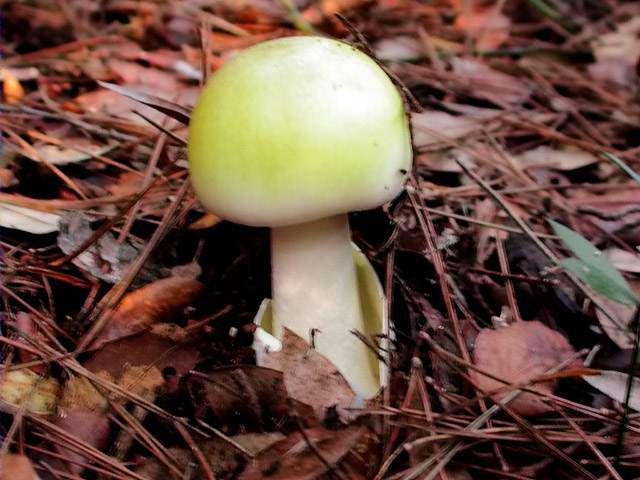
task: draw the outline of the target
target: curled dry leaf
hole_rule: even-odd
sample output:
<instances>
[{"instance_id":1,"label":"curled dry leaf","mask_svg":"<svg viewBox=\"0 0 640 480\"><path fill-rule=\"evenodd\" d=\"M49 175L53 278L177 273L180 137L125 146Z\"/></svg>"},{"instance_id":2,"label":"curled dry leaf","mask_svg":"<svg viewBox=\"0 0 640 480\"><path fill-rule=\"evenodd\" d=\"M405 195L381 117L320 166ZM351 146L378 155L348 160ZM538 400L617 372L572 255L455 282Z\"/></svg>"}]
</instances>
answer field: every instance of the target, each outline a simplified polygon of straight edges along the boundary
<instances>
[{"instance_id":1,"label":"curled dry leaf","mask_svg":"<svg viewBox=\"0 0 640 480\"><path fill-rule=\"evenodd\" d=\"M574 354L574 350L564 336L537 321L520 322L498 329L484 329L477 335L473 356L474 364L480 369L514 385L522 384L542 375ZM553 410L540 397L532 393L523 392L508 404L520 415L531 416L540 414ZM509 393L513 390L502 383L473 370L470 375L481 391L488 392L507 388ZM556 385L556 381L546 381L533 386L544 395L553 393ZM494 400L499 401L506 396L505 391L491 395Z\"/></svg>"},{"instance_id":2,"label":"curled dry leaf","mask_svg":"<svg viewBox=\"0 0 640 480\"><path fill-rule=\"evenodd\" d=\"M322 478L335 466L356 446L363 435L363 430L359 428L350 428L339 431L332 431L319 428L305 430L305 437L299 432L294 432L285 439L278 442L262 452L252 464L239 476L239 480L314 480ZM341 468L341 471L350 470L346 477L355 480L365 478L362 473L352 468ZM309 441L313 444L314 448L309 447Z\"/></svg>"},{"instance_id":3,"label":"curled dry leaf","mask_svg":"<svg viewBox=\"0 0 640 480\"><path fill-rule=\"evenodd\" d=\"M264 358L263 366L283 372L284 384L290 397L311 406L319 418L324 418L327 408L334 406L348 408L354 402L356 395L347 382L334 365L325 357L311 348L305 340L286 328L282 340L282 350L268 353Z\"/></svg>"},{"instance_id":4,"label":"curled dry leaf","mask_svg":"<svg viewBox=\"0 0 640 480\"><path fill-rule=\"evenodd\" d=\"M228 425L229 421L237 422L240 426L253 430L263 430L276 427L284 422L288 416L287 393L284 385L282 373L268 368L245 366L240 367L225 367L209 372L205 375L192 375L187 378L186 386L195 408L197 418L213 418L231 428L239 425Z\"/></svg>"},{"instance_id":5,"label":"curled dry leaf","mask_svg":"<svg viewBox=\"0 0 640 480\"><path fill-rule=\"evenodd\" d=\"M59 383L53 378L49 377L43 377L28 369L5 371L0 378L0 410L10 413L23 409L32 414L49 415L53 414L56 408L60 387Z\"/></svg>"},{"instance_id":6,"label":"curled dry leaf","mask_svg":"<svg viewBox=\"0 0 640 480\"><path fill-rule=\"evenodd\" d=\"M60 222L62 218L60 215L8 204L0 204L0 227L15 229L34 234L45 234L58 231Z\"/></svg>"},{"instance_id":7,"label":"curled dry leaf","mask_svg":"<svg viewBox=\"0 0 640 480\"><path fill-rule=\"evenodd\" d=\"M30 461L26 456L14 454L5 454L0 459L0 480L40 480L33 466Z\"/></svg>"},{"instance_id":8,"label":"curled dry leaf","mask_svg":"<svg viewBox=\"0 0 640 480\"><path fill-rule=\"evenodd\" d=\"M169 277L151 283L126 295L110 318L103 329L89 347L88 350L94 350L107 343L148 330L155 324L162 322L168 322L194 302L204 289L204 285L198 281L187 277Z\"/></svg>"}]
</instances>

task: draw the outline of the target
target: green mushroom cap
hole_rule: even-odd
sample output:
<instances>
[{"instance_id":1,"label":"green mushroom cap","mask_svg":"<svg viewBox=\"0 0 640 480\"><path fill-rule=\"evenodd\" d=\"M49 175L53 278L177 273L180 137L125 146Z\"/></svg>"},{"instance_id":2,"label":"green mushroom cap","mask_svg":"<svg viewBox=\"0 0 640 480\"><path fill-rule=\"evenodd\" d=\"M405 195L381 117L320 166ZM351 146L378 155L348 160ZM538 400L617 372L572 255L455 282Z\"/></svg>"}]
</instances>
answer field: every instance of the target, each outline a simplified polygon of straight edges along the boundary
<instances>
[{"instance_id":1,"label":"green mushroom cap","mask_svg":"<svg viewBox=\"0 0 640 480\"><path fill-rule=\"evenodd\" d=\"M413 158L408 121L400 94L385 72L368 56L345 43L320 37L291 37L261 43L242 52L217 71L206 85L191 117L188 151L191 179L195 190L205 208L226 219L246 225L276 227L306 222L334 215L376 207L395 197L401 190Z\"/></svg>"}]
</instances>

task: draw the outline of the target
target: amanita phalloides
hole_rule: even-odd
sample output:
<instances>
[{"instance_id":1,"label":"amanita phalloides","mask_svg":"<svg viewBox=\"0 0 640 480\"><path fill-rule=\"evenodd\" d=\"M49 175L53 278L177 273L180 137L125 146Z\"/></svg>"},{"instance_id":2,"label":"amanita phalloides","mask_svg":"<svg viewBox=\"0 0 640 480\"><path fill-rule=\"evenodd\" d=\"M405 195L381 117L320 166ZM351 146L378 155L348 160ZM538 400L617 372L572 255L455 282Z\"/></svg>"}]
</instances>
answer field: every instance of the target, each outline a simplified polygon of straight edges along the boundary
<instances>
[{"instance_id":1,"label":"amanita phalloides","mask_svg":"<svg viewBox=\"0 0 640 480\"><path fill-rule=\"evenodd\" d=\"M361 330L364 322L360 301L347 213L377 207L394 198L401 190L413 160L408 121L401 95L383 70L367 55L343 42L319 37L291 37L262 43L243 51L215 73L205 87L191 117L188 152L192 184L203 206L221 217L240 224L271 227L273 318L274 336L280 336L284 326L307 340L312 329L320 330L315 339L316 348L334 363L354 389L363 396L374 395L380 385L377 360L366 345L351 334L351 330Z\"/></svg>"}]
</instances>

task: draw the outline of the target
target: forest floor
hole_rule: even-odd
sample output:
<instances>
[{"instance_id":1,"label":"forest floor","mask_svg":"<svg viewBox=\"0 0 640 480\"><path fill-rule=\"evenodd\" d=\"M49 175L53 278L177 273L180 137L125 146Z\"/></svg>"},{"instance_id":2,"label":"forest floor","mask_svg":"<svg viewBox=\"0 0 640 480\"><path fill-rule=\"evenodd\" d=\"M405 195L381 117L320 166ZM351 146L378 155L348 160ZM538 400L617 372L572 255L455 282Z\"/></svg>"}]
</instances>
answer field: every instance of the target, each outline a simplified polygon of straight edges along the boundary
<instances>
[{"instance_id":1,"label":"forest floor","mask_svg":"<svg viewBox=\"0 0 640 480\"><path fill-rule=\"evenodd\" d=\"M2 336L0 480L33 479L441 479L640 479L640 382L634 381L640 340L640 175L640 2L613 0L316 0L31 1L2 4L0 216ZM375 268L386 294L392 349L382 355L391 372L380 395L355 408L347 382L319 383L317 377L334 374L332 365L303 344L277 369L257 366L253 343L256 312L271 290L268 229L237 226L203 210L190 187L185 146L189 116L204 80L244 48L269 39L312 33L342 39L374 55L404 89L413 129L414 168L403 195L384 208L350 215L354 240ZM381 346L379 337L364 340Z\"/></svg>"}]
</instances>

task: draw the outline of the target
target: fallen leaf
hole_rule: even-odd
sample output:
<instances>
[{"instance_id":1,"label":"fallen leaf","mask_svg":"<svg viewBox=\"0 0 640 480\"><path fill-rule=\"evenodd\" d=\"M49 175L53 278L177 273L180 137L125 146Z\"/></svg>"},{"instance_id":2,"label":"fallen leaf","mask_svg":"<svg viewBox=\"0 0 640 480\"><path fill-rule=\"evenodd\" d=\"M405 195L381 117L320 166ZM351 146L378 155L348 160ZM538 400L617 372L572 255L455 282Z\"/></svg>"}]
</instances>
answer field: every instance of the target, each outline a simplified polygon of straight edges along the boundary
<instances>
[{"instance_id":1,"label":"fallen leaf","mask_svg":"<svg viewBox=\"0 0 640 480\"><path fill-rule=\"evenodd\" d=\"M333 431L318 428L305 430L306 439L300 432L294 432L285 439L278 442L262 452L237 479L242 480L314 480L319 479L330 472L329 467L337 465L358 443L363 434L363 430L359 428L350 428L339 431ZM365 477L351 471L346 477L353 480ZM310 447L308 442L312 442L314 449Z\"/></svg>"},{"instance_id":2,"label":"fallen leaf","mask_svg":"<svg viewBox=\"0 0 640 480\"><path fill-rule=\"evenodd\" d=\"M126 295L110 317L105 326L88 348L88 351L95 350L107 343L148 330L155 324L162 322L168 322L194 302L204 289L204 285L196 280L188 277L170 277L153 282Z\"/></svg>"},{"instance_id":3,"label":"fallen leaf","mask_svg":"<svg viewBox=\"0 0 640 480\"><path fill-rule=\"evenodd\" d=\"M633 304L625 304L614 301L592 290L592 294L606 308L615 316L617 322L613 321L598 308L595 309L595 313L600 325L606 334L616 345L622 349L634 348L634 335L631 330L632 324L637 306ZM640 296L640 281L631 282L631 288Z\"/></svg>"},{"instance_id":4,"label":"fallen leaf","mask_svg":"<svg viewBox=\"0 0 640 480\"><path fill-rule=\"evenodd\" d=\"M334 365L321 354L311 348L307 342L293 332L285 328L282 340L282 350L268 353L265 357L263 364L266 367L283 372L285 386L290 397L311 406L319 418L324 418L328 408L334 406L345 408L350 407L357 396L347 382Z\"/></svg>"},{"instance_id":5,"label":"fallen leaf","mask_svg":"<svg viewBox=\"0 0 640 480\"><path fill-rule=\"evenodd\" d=\"M13 68L9 67L0 68L0 81L5 81L5 79L14 78L20 81L24 81L35 80L39 78L40 74L39 70L35 67Z\"/></svg>"},{"instance_id":6,"label":"fallen leaf","mask_svg":"<svg viewBox=\"0 0 640 480\"><path fill-rule=\"evenodd\" d=\"M228 428L240 426L252 430L266 430L282 424L288 417L287 392L284 385L282 373L271 369L251 366L222 367L200 375L190 375L186 380L187 390L193 402L197 418L212 418Z\"/></svg>"},{"instance_id":7,"label":"fallen leaf","mask_svg":"<svg viewBox=\"0 0 640 480\"><path fill-rule=\"evenodd\" d=\"M187 228L190 230L201 230L205 229L210 228L222 222L221 218L215 215L210 213L206 213L188 226Z\"/></svg>"},{"instance_id":8,"label":"fallen leaf","mask_svg":"<svg viewBox=\"0 0 640 480\"><path fill-rule=\"evenodd\" d=\"M6 104L13 105L19 103L23 98L25 94L24 89L17 78L9 72L6 72L3 79L3 99Z\"/></svg>"},{"instance_id":9,"label":"fallen leaf","mask_svg":"<svg viewBox=\"0 0 640 480\"><path fill-rule=\"evenodd\" d=\"M34 146L37 156L33 155L27 150L20 152L25 156L35 161L41 161L55 165L65 165L82 162L98 155L103 155L111 150L112 146L96 143L85 137L65 137L61 145L47 144Z\"/></svg>"},{"instance_id":10,"label":"fallen leaf","mask_svg":"<svg viewBox=\"0 0 640 480\"><path fill-rule=\"evenodd\" d=\"M478 368L512 384L519 385L544 374L549 370L573 355L574 351L564 336L537 321L520 321L499 329L482 329L476 339L473 355L474 363ZM510 407L519 414L526 416L538 415L553 410L541 397L531 393L524 392L509 403ZM485 392L489 392L506 387L504 384L473 370L471 376L478 387ZM533 386L543 394L552 394L557 381L546 381ZM493 400L501 401L507 393L497 393L492 395Z\"/></svg>"},{"instance_id":11,"label":"fallen leaf","mask_svg":"<svg viewBox=\"0 0 640 480\"><path fill-rule=\"evenodd\" d=\"M70 412L78 410L97 412L103 412L107 410L110 405L105 393L100 392L91 381L84 377L80 376L72 376L67 381L64 386L58 405L58 411L61 416L65 416ZM98 374L103 380L113 382L114 378L106 372L101 372Z\"/></svg>"},{"instance_id":12,"label":"fallen leaf","mask_svg":"<svg viewBox=\"0 0 640 480\"><path fill-rule=\"evenodd\" d=\"M132 262L139 254L139 250L128 242L120 242L108 231L104 234L78 255L73 258L72 263L97 278L114 284L120 281ZM60 226L60 232L57 238L58 247L67 255L75 254L80 247L94 234L89 218L85 214L78 212L70 212L61 217Z\"/></svg>"},{"instance_id":13,"label":"fallen leaf","mask_svg":"<svg viewBox=\"0 0 640 480\"><path fill-rule=\"evenodd\" d=\"M84 363L84 367L95 373L102 371L109 373L113 378L120 378L125 366L153 366L161 372L170 372L169 390L174 390L182 377L195 367L199 357L199 353L193 345L152 331L137 335L123 338L105 345L97 351Z\"/></svg>"},{"instance_id":14,"label":"fallen leaf","mask_svg":"<svg viewBox=\"0 0 640 480\"><path fill-rule=\"evenodd\" d=\"M30 460L26 456L15 454L5 454L0 459L0 480L40 480L33 467Z\"/></svg>"},{"instance_id":15,"label":"fallen leaf","mask_svg":"<svg viewBox=\"0 0 640 480\"><path fill-rule=\"evenodd\" d=\"M165 100L153 94L145 93L148 88L143 89L138 86L129 88L114 84L100 81L99 85L135 102L152 108L157 111L169 116L182 123L188 125L191 113L190 109L180 104Z\"/></svg>"},{"instance_id":16,"label":"fallen leaf","mask_svg":"<svg viewBox=\"0 0 640 480\"><path fill-rule=\"evenodd\" d=\"M622 271L633 273L640 273L640 254L634 253L614 247L608 249L603 252L616 268Z\"/></svg>"},{"instance_id":17,"label":"fallen leaf","mask_svg":"<svg viewBox=\"0 0 640 480\"><path fill-rule=\"evenodd\" d=\"M374 50L376 57L383 61L399 62L402 61L414 61L424 57L425 48L422 44L419 39L414 36L398 36L385 38L376 43Z\"/></svg>"},{"instance_id":18,"label":"fallen leaf","mask_svg":"<svg viewBox=\"0 0 640 480\"><path fill-rule=\"evenodd\" d=\"M521 162L524 168L539 168L541 167L550 168L562 171L569 171L574 170L598 163L598 158L594 155L590 153L576 148L570 147L561 150L552 148L547 146L541 146L534 149L526 151L517 157Z\"/></svg>"},{"instance_id":19,"label":"fallen leaf","mask_svg":"<svg viewBox=\"0 0 640 480\"><path fill-rule=\"evenodd\" d=\"M633 290L625 278L611 263L593 243L579 233L559 223L549 219L548 221L552 227L554 232L575 257L562 259L558 263L599 293L617 302L634 305L638 303L640 298Z\"/></svg>"},{"instance_id":20,"label":"fallen leaf","mask_svg":"<svg viewBox=\"0 0 640 480\"><path fill-rule=\"evenodd\" d=\"M91 446L101 451L105 451L109 445L110 427L110 423L108 415L104 412L100 411L87 410L80 408L66 411L63 416L58 416L55 421L56 426L74 436L84 444ZM62 445L58 447L61 453L69 462L70 468L73 474L77 475L81 475L84 470L84 465L89 461L89 457L84 455L73 449ZM66 464L56 459L51 462L55 468L66 471Z\"/></svg>"},{"instance_id":21,"label":"fallen leaf","mask_svg":"<svg viewBox=\"0 0 640 480\"><path fill-rule=\"evenodd\" d=\"M457 116L445 112L430 110L426 110L419 113L412 113L411 120L414 144L416 148L425 148L444 145L448 147L452 141L465 137L470 134L477 131L480 125L487 122L464 116Z\"/></svg>"},{"instance_id":22,"label":"fallen leaf","mask_svg":"<svg viewBox=\"0 0 640 480\"><path fill-rule=\"evenodd\" d=\"M634 72L627 59L619 57L617 58L607 58L587 66L587 70L591 78L599 82L609 84L616 87L629 87L634 81Z\"/></svg>"},{"instance_id":23,"label":"fallen leaf","mask_svg":"<svg viewBox=\"0 0 640 480\"><path fill-rule=\"evenodd\" d=\"M570 202L571 206L577 209L580 214L576 219L583 235L597 243L604 236L603 231L617 236L631 245L640 245L640 212L629 212L628 210L640 202L640 189L637 184L631 182L620 184L603 194L588 193L577 189L571 194ZM580 218L588 214L588 222ZM586 209L593 210L599 215L585 211Z\"/></svg>"},{"instance_id":24,"label":"fallen leaf","mask_svg":"<svg viewBox=\"0 0 640 480\"><path fill-rule=\"evenodd\" d=\"M628 21L618 25L615 31L594 36L591 46L596 62L588 66L589 73L594 79L620 87L629 87L635 80L635 66L640 54L640 16L635 16Z\"/></svg>"},{"instance_id":25,"label":"fallen leaf","mask_svg":"<svg viewBox=\"0 0 640 480\"><path fill-rule=\"evenodd\" d=\"M594 376L590 375L581 377L589 384L616 401L624 404L625 402L627 387L629 380L629 375L624 373L610 370L603 370L600 375ZM632 381L630 398L628 403L629 407L640 412L640 380L636 376Z\"/></svg>"},{"instance_id":26,"label":"fallen leaf","mask_svg":"<svg viewBox=\"0 0 640 480\"><path fill-rule=\"evenodd\" d=\"M143 66L136 62L113 59L109 59L106 64L116 76L119 77L120 83L127 85L137 85L148 86L153 88L160 92L178 92L183 85L174 74L155 68L151 68Z\"/></svg>"},{"instance_id":27,"label":"fallen leaf","mask_svg":"<svg viewBox=\"0 0 640 480\"><path fill-rule=\"evenodd\" d=\"M197 445L218 480L231 480L236 479L238 475L245 466L247 462L246 456L227 440L218 437L208 440L200 441ZM269 432L267 433L256 433L242 434L229 437L232 442L255 456L265 449L286 437L278 432ZM170 448L169 452L177 461L178 466L182 471L195 467L191 472L193 478L204 478L204 474L199 464L195 466L192 452L183 448ZM146 458L135 471L146 479L151 480L166 480L166 474L165 466L154 457Z\"/></svg>"},{"instance_id":28,"label":"fallen leaf","mask_svg":"<svg viewBox=\"0 0 640 480\"><path fill-rule=\"evenodd\" d=\"M476 7L467 14L466 12L467 8L462 8L461 12L455 19L454 26L471 36L475 41L476 49L481 52L489 50L494 50L502 46L509 38L511 26L511 20L506 16L497 8L483 8Z\"/></svg>"},{"instance_id":29,"label":"fallen leaf","mask_svg":"<svg viewBox=\"0 0 640 480\"><path fill-rule=\"evenodd\" d=\"M465 89L469 95L488 100L499 105L506 104L519 104L525 101L530 95L530 87L520 79L494 69L479 60L474 60L465 58L455 57L451 59L453 71L456 75L456 79Z\"/></svg>"},{"instance_id":30,"label":"fallen leaf","mask_svg":"<svg viewBox=\"0 0 640 480\"><path fill-rule=\"evenodd\" d=\"M46 338L40 332L31 314L23 311L18 311L15 315L15 328L19 331L20 341L26 343L25 338L33 339L44 344L48 343ZM40 360L39 356L23 349L18 349L17 352L18 358L23 362L29 362L35 360ZM36 365L30 368L31 370L39 374L44 374L47 369L46 365Z\"/></svg>"},{"instance_id":31,"label":"fallen leaf","mask_svg":"<svg viewBox=\"0 0 640 480\"><path fill-rule=\"evenodd\" d=\"M45 234L55 232L59 230L59 224L62 218L60 215L8 204L0 204L0 226L2 227L15 229L34 234Z\"/></svg>"},{"instance_id":32,"label":"fallen leaf","mask_svg":"<svg viewBox=\"0 0 640 480\"><path fill-rule=\"evenodd\" d=\"M6 190L7 188L12 187L18 184L18 181L14 174L12 170L8 168L0 167L0 190Z\"/></svg>"},{"instance_id":33,"label":"fallen leaf","mask_svg":"<svg viewBox=\"0 0 640 480\"><path fill-rule=\"evenodd\" d=\"M5 371L0 378L0 410L9 413L14 413L20 409L25 409L28 413L43 415L52 415L55 411L57 403L60 386L56 379L49 377L43 377L28 369Z\"/></svg>"}]
</instances>

